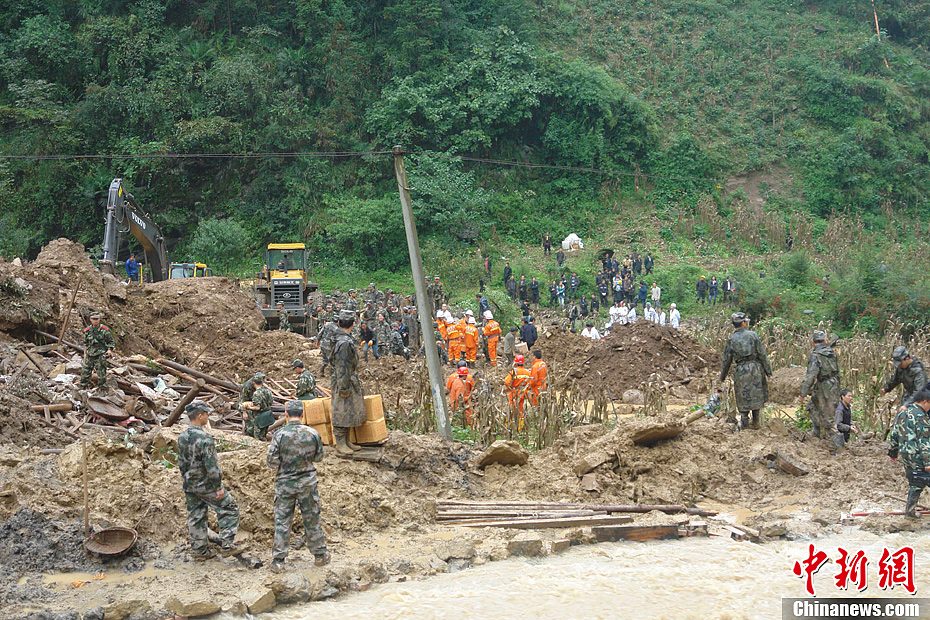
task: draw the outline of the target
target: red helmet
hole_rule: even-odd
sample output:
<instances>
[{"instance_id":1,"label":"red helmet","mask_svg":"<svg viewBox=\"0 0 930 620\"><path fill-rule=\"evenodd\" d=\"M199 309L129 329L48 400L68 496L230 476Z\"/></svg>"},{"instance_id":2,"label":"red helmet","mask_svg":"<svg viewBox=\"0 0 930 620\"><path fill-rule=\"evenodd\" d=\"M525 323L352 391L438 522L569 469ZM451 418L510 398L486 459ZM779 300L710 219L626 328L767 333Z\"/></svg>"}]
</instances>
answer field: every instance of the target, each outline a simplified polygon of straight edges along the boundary
<instances>
[{"instance_id":1,"label":"red helmet","mask_svg":"<svg viewBox=\"0 0 930 620\"><path fill-rule=\"evenodd\" d=\"M525 359L524 355L520 354L519 354L514 357L514 363L517 364L524 364L525 360Z\"/></svg>"},{"instance_id":2,"label":"red helmet","mask_svg":"<svg viewBox=\"0 0 930 620\"><path fill-rule=\"evenodd\" d=\"M469 374L469 370L467 366L461 366L457 368L457 372L459 376L466 376Z\"/></svg>"}]
</instances>

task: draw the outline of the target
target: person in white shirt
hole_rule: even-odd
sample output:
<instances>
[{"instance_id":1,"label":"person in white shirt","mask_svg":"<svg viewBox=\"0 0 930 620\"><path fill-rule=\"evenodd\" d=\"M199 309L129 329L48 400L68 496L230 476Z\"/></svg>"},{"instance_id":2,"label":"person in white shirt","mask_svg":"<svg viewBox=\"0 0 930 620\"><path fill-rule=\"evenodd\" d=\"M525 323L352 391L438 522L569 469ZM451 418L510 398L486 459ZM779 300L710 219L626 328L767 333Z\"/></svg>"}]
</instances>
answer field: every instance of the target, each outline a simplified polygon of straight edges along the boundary
<instances>
[{"instance_id":1,"label":"person in white shirt","mask_svg":"<svg viewBox=\"0 0 930 620\"><path fill-rule=\"evenodd\" d=\"M609 330L613 325L621 324L621 302L617 301L614 305L610 307L609 312L609 318L610 320L607 326Z\"/></svg>"},{"instance_id":2,"label":"person in white shirt","mask_svg":"<svg viewBox=\"0 0 930 620\"><path fill-rule=\"evenodd\" d=\"M670 326L676 329L680 329L681 316L679 312L675 303L670 304L669 322Z\"/></svg>"},{"instance_id":3,"label":"person in white shirt","mask_svg":"<svg viewBox=\"0 0 930 620\"><path fill-rule=\"evenodd\" d=\"M596 341L602 339L600 334L592 322L587 322L585 327L582 331L581 335Z\"/></svg>"},{"instance_id":4,"label":"person in white shirt","mask_svg":"<svg viewBox=\"0 0 930 620\"><path fill-rule=\"evenodd\" d=\"M648 322L658 323L658 314L655 310L650 303L646 303L644 310L644 317Z\"/></svg>"},{"instance_id":5,"label":"person in white shirt","mask_svg":"<svg viewBox=\"0 0 930 620\"><path fill-rule=\"evenodd\" d=\"M653 307L657 309L661 308L661 289L657 283L653 283L651 290L651 298Z\"/></svg>"},{"instance_id":6,"label":"person in white shirt","mask_svg":"<svg viewBox=\"0 0 930 620\"><path fill-rule=\"evenodd\" d=\"M635 304L629 308L626 320L628 324L632 324L636 322L637 318Z\"/></svg>"},{"instance_id":7,"label":"person in white shirt","mask_svg":"<svg viewBox=\"0 0 930 620\"><path fill-rule=\"evenodd\" d=\"M667 319L666 314L664 310L660 310L658 313L658 319L657 321L659 325L664 326L666 325Z\"/></svg>"}]
</instances>

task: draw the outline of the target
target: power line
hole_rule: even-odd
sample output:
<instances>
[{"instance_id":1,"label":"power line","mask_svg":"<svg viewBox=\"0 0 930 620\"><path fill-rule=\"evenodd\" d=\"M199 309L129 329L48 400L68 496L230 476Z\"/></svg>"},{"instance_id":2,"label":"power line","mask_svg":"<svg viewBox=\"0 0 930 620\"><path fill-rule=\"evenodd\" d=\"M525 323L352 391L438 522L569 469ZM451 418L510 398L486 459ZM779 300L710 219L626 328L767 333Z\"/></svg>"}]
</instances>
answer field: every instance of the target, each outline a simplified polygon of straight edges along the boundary
<instances>
[{"instance_id":1,"label":"power line","mask_svg":"<svg viewBox=\"0 0 930 620\"><path fill-rule=\"evenodd\" d=\"M344 158L370 156L390 155L392 151L309 151L307 152L265 152L243 153L161 153L139 154L25 154L21 155L5 154L0 154L0 160L55 161L81 160L152 159L259 159L282 158Z\"/></svg>"},{"instance_id":2,"label":"power line","mask_svg":"<svg viewBox=\"0 0 930 620\"><path fill-rule=\"evenodd\" d=\"M538 169L546 169L593 174L600 174L605 176L639 178L645 181L649 179L656 179L686 181L710 181L705 177L683 176L657 175L640 172L635 172L603 169L599 168L525 162L510 160L502 160L482 158L467 156L458 156L460 160L478 163L512 167L518 167Z\"/></svg>"}]
</instances>

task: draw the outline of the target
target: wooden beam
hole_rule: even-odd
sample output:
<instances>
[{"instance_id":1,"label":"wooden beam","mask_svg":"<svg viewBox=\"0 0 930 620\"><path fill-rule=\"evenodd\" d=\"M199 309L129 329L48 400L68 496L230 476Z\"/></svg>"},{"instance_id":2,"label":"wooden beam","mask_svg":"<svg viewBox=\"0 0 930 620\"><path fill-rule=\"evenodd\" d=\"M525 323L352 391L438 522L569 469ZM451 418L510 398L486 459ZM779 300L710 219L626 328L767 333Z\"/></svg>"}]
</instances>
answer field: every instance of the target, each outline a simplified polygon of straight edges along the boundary
<instances>
[{"instance_id":1,"label":"wooden beam","mask_svg":"<svg viewBox=\"0 0 930 620\"><path fill-rule=\"evenodd\" d=\"M678 525L637 526L596 526L592 530L598 542L615 542L621 540L626 540L642 542L651 540L670 539L679 538Z\"/></svg>"},{"instance_id":2,"label":"wooden beam","mask_svg":"<svg viewBox=\"0 0 930 620\"><path fill-rule=\"evenodd\" d=\"M632 522L632 517L626 516L604 516L595 516L573 517L546 519L520 519L477 521L466 521L444 522L445 525L460 525L466 527L491 527L521 529L541 529L598 526L599 525L614 525Z\"/></svg>"},{"instance_id":3,"label":"wooden beam","mask_svg":"<svg viewBox=\"0 0 930 620\"><path fill-rule=\"evenodd\" d=\"M169 427L174 425L183 413L186 406L194 400L206 383L202 378L198 378L195 384L179 402L164 423L162 426Z\"/></svg>"}]
</instances>

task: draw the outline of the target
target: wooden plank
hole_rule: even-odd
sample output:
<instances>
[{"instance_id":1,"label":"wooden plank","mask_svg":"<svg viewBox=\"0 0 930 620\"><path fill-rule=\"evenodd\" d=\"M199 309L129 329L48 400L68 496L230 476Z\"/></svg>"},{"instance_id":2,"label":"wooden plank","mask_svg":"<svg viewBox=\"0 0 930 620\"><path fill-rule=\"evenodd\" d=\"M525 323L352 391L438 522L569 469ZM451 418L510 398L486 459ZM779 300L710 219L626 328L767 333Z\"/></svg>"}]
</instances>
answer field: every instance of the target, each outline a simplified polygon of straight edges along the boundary
<instances>
[{"instance_id":1,"label":"wooden plank","mask_svg":"<svg viewBox=\"0 0 930 620\"><path fill-rule=\"evenodd\" d=\"M677 525L627 526L612 526L608 525L595 527L592 530L598 542L613 542L621 540L627 540L640 542L664 539L674 539L679 537L679 529Z\"/></svg>"},{"instance_id":2,"label":"wooden plank","mask_svg":"<svg viewBox=\"0 0 930 620\"><path fill-rule=\"evenodd\" d=\"M596 513L592 511L548 512L544 511L538 512L530 512L518 511L512 512L498 511L496 512L466 513L454 512L443 512L436 515L437 520L481 520L531 518L547 518L545 519L576 517L607 516L606 513Z\"/></svg>"},{"instance_id":3,"label":"wooden plank","mask_svg":"<svg viewBox=\"0 0 930 620\"><path fill-rule=\"evenodd\" d=\"M608 516L592 516L549 519L535 519L531 518L523 519L480 521L443 522L447 525L461 525L465 527L492 527L522 529L540 529L595 526L602 525L614 525L632 522L632 517L624 516Z\"/></svg>"},{"instance_id":4,"label":"wooden plank","mask_svg":"<svg viewBox=\"0 0 930 620\"><path fill-rule=\"evenodd\" d=\"M592 510L596 512L621 513L642 513L657 511L669 514L685 513L697 516L715 516L717 512L673 504L636 504L632 505L614 504L600 504L553 502L539 502L495 501L481 502L461 500L438 500L436 503L439 510L446 508L463 509L467 508L488 509L510 508L514 509L535 510Z\"/></svg>"}]
</instances>

